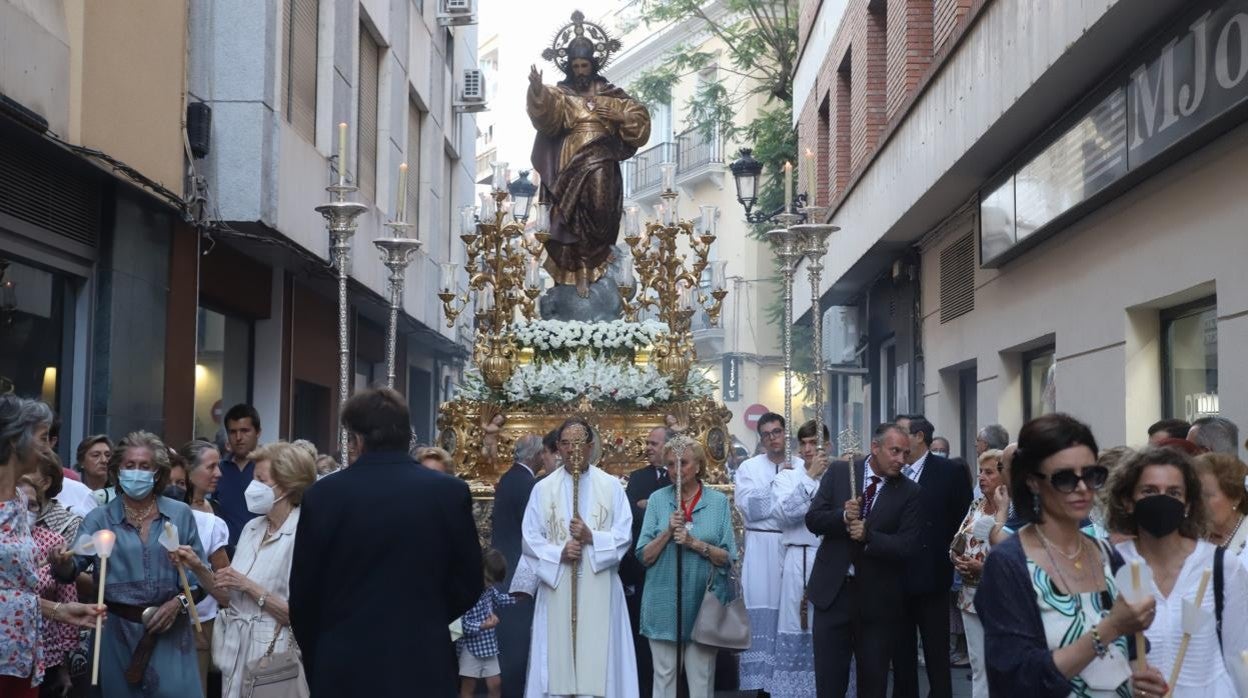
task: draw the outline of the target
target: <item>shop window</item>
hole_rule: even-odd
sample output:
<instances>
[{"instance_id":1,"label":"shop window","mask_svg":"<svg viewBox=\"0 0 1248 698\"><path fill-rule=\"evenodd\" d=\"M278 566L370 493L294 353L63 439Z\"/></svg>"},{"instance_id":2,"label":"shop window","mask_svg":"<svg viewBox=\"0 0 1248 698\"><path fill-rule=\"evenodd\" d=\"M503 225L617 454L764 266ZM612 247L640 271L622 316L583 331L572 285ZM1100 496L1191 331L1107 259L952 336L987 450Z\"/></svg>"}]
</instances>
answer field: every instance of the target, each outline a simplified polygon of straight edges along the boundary
<instances>
[{"instance_id":1,"label":"shop window","mask_svg":"<svg viewBox=\"0 0 1248 698\"><path fill-rule=\"evenodd\" d=\"M1165 417L1191 420L1219 413L1217 360L1218 345L1216 307L1216 299L1211 298L1161 312L1163 376L1162 385Z\"/></svg>"},{"instance_id":2,"label":"shop window","mask_svg":"<svg viewBox=\"0 0 1248 698\"><path fill-rule=\"evenodd\" d=\"M225 433L222 418L233 405L251 401L252 379L253 327L250 321L200 307L199 311L196 361L194 434L212 441L223 442Z\"/></svg>"},{"instance_id":3,"label":"shop window","mask_svg":"<svg viewBox=\"0 0 1248 698\"><path fill-rule=\"evenodd\" d=\"M1056 372L1055 349L1052 345L1023 353L1023 402L1024 422L1056 411Z\"/></svg>"},{"instance_id":4,"label":"shop window","mask_svg":"<svg viewBox=\"0 0 1248 698\"><path fill-rule=\"evenodd\" d=\"M70 294L67 277L0 257L0 393L13 392L24 397L39 398L58 411L63 382L68 379L66 357L66 317L72 317L72 309L67 308L67 298Z\"/></svg>"},{"instance_id":5,"label":"shop window","mask_svg":"<svg viewBox=\"0 0 1248 698\"><path fill-rule=\"evenodd\" d=\"M326 386L298 379L294 381L291 430L293 439L305 439L316 445L318 452L334 454L338 458L339 445L331 421L331 389Z\"/></svg>"}]
</instances>

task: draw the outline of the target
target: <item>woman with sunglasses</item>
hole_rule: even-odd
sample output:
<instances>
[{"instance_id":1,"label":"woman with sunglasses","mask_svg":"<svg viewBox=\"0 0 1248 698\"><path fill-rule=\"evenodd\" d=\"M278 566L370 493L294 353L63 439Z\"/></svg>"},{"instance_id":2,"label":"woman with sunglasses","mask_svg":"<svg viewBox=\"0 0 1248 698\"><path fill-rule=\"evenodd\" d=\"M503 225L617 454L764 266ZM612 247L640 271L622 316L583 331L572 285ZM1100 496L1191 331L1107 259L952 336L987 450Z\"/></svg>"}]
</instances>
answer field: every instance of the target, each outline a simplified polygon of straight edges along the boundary
<instances>
[{"instance_id":1,"label":"woman with sunglasses","mask_svg":"<svg viewBox=\"0 0 1248 698\"><path fill-rule=\"evenodd\" d=\"M1151 696L1158 698L1165 693L1165 681L1153 667L1133 675L1127 656L1127 637L1150 626L1156 602L1151 597L1133 605L1117 594L1110 559L1118 557L1110 547L1079 531L1093 506L1096 491L1106 484L1107 469L1096 465L1097 443L1087 426L1065 414L1049 414L1027 423L1022 429L1010 472L1010 487L1017 514L1027 521L1017 534L996 545L987 560L974 604L985 630L985 667L991 695L1008 695L1014 698L1073 696L1080 698Z\"/></svg>"},{"instance_id":2,"label":"woman with sunglasses","mask_svg":"<svg viewBox=\"0 0 1248 698\"><path fill-rule=\"evenodd\" d=\"M1174 698L1231 698L1238 695L1233 673L1242 663L1241 652L1248 648L1248 629L1243 621L1248 618L1248 573L1232 555L1215 562L1216 545L1202 539L1208 518L1200 477L1188 455L1175 447L1148 448L1122 463L1111 480L1108 502L1108 522L1111 530L1136 537L1116 545L1127 564L1138 563L1152 571L1152 580L1145 588L1156 601L1157 617L1145 633L1148 643L1147 662L1171 676L1185 631L1193 631L1176 684L1171 687ZM1216 565L1221 567L1222 617L1235 620L1222 624L1220 634L1216 622L1218 593L1212 580L1201 583L1206 571L1214 571ZM1202 587L1206 590L1199 604L1199 623L1184 606L1195 606Z\"/></svg>"}]
</instances>

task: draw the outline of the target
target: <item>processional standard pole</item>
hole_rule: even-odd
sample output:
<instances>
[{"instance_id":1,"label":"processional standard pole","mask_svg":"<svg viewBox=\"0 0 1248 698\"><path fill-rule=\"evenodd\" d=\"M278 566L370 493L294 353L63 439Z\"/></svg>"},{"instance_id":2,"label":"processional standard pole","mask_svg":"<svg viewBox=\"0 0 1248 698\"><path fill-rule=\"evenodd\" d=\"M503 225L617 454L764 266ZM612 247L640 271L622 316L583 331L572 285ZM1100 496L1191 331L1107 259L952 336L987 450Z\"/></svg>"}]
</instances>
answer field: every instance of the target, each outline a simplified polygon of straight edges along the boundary
<instances>
[{"instance_id":1,"label":"processional standard pole","mask_svg":"<svg viewBox=\"0 0 1248 698\"><path fill-rule=\"evenodd\" d=\"M802 217L798 214L783 213L776 216L777 220L785 227L768 231L767 236L772 245L779 263L782 277L784 313L783 350L784 356L785 468L792 466L792 441L789 437L792 423L792 359L793 283L797 261L801 255L798 235L791 227Z\"/></svg>"},{"instance_id":2,"label":"processional standard pole","mask_svg":"<svg viewBox=\"0 0 1248 698\"><path fill-rule=\"evenodd\" d=\"M825 453L825 440L823 436L825 427L824 362L822 336L821 287L821 276L824 268L823 261L828 251L828 238L840 227L819 223L805 223L793 227L799 236L799 247L807 258L807 271L811 286L811 302L814 360L813 374L815 393L816 438L819 454ZM821 207L807 207L802 209L808 220L822 220L828 209Z\"/></svg>"},{"instance_id":3,"label":"processional standard pole","mask_svg":"<svg viewBox=\"0 0 1248 698\"><path fill-rule=\"evenodd\" d=\"M346 138L347 126L339 123L338 179L336 183L326 187L332 198L330 202L316 207L316 211L322 214L326 221L330 239L329 249L331 262L336 271L338 286L338 319L339 365L338 408L339 420L349 395L349 381L350 377L349 352L348 286L351 254L351 242L357 228L357 218L368 209L364 204L345 200L347 195L359 189L347 183L346 172ZM339 427L339 447L342 467L348 466L348 435L345 427Z\"/></svg>"},{"instance_id":4,"label":"processional standard pole","mask_svg":"<svg viewBox=\"0 0 1248 698\"><path fill-rule=\"evenodd\" d=\"M386 352L387 374L387 387L394 389L396 380L397 328L399 313L403 304L406 271L413 258L422 245L421 241L406 236L406 230L414 225L403 220L397 220L384 224L393 231L392 237L380 238L373 241L380 252L382 261L390 272L388 280L389 302L389 319Z\"/></svg>"}]
</instances>

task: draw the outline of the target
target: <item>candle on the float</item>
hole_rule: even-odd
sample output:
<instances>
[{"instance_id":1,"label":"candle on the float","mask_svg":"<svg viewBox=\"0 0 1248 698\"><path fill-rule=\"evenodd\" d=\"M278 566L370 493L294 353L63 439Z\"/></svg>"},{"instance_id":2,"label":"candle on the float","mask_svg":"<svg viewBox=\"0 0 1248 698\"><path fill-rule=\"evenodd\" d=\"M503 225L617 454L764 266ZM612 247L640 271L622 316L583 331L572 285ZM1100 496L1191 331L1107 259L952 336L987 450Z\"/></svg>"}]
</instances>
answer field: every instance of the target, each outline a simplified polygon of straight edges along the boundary
<instances>
[{"instance_id":1,"label":"candle on the float","mask_svg":"<svg viewBox=\"0 0 1248 698\"><path fill-rule=\"evenodd\" d=\"M805 149L806 178L807 206L813 206L817 198L817 181L815 175L816 170L814 152L809 148Z\"/></svg>"},{"instance_id":2,"label":"candle on the float","mask_svg":"<svg viewBox=\"0 0 1248 698\"><path fill-rule=\"evenodd\" d=\"M784 204L786 212L792 212L792 163L786 161L784 168Z\"/></svg>"},{"instance_id":3,"label":"candle on the float","mask_svg":"<svg viewBox=\"0 0 1248 698\"><path fill-rule=\"evenodd\" d=\"M347 123L343 122L338 124L338 160L339 186L345 186L346 181L347 153L347 131L348 127Z\"/></svg>"},{"instance_id":4,"label":"candle on the float","mask_svg":"<svg viewBox=\"0 0 1248 698\"><path fill-rule=\"evenodd\" d=\"M406 193L408 165L405 163L401 163L399 169L399 175L396 199L396 222L404 222L406 217Z\"/></svg>"}]
</instances>

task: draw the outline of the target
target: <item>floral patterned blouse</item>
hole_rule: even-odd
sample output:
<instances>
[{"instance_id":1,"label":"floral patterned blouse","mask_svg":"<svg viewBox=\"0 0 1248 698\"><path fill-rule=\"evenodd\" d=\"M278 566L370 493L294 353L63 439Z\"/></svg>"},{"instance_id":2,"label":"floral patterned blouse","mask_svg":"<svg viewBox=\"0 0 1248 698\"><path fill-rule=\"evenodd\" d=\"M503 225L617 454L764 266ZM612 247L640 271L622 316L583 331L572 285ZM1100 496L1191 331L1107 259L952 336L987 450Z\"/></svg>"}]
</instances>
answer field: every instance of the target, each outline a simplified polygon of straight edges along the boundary
<instances>
[{"instance_id":1,"label":"floral patterned blouse","mask_svg":"<svg viewBox=\"0 0 1248 698\"><path fill-rule=\"evenodd\" d=\"M0 503L0 675L32 679L32 686L42 683L44 664L39 636L41 620L37 591L38 581L35 563L35 542L32 537L27 516L27 499L19 489L15 498Z\"/></svg>"},{"instance_id":2,"label":"floral patterned blouse","mask_svg":"<svg viewBox=\"0 0 1248 698\"><path fill-rule=\"evenodd\" d=\"M981 497L971 504L955 538L954 543L961 539L964 546L964 555L982 563L990 551L989 541L975 536L979 530L987 527L982 523L976 527L977 521L986 518L992 521L993 515L986 513L987 498ZM957 607L962 611L974 614L973 598L980 579L964 578L958 596Z\"/></svg>"},{"instance_id":3,"label":"floral patterned blouse","mask_svg":"<svg viewBox=\"0 0 1248 698\"><path fill-rule=\"evenodd\" d=\"M62 584L54 578L47 560L50 553L57 548L67 544L64 538L53 531L37 525L32 532L36 548L35 557L38 563L38 593L40 597L59 603L69 603L78 601L76 584ZM49 667L61 665L69 652L76 648L79 636L77 628L65 623L44 619L42 627L41 638L45 666Z\"/></svg>"}]
</instances>

